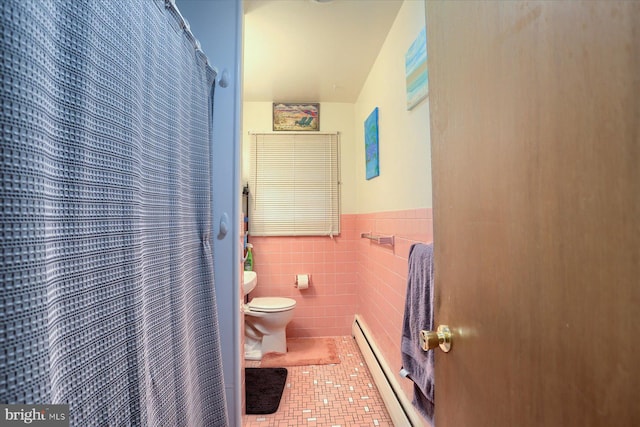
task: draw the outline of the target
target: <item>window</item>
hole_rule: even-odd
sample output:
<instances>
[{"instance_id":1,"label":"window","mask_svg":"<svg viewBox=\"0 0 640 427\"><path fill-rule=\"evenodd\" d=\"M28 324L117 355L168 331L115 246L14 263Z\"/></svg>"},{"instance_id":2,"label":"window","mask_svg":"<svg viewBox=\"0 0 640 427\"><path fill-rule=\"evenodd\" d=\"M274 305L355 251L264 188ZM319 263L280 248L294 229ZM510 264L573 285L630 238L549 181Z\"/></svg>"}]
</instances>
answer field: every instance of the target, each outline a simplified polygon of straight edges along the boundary
<instances>
[{"instance_id":1,"label":"window","mask_svg":"<svg viewBox=\"0 0 640 427\"><path fill-rule=\"evenodd\" d=\"M249 224L249 234L256 236L286 236L335 235L340 233L339 150L339 134L320 132L306 133L284 132L252 133Z\"/></svg>"}]
</instances>

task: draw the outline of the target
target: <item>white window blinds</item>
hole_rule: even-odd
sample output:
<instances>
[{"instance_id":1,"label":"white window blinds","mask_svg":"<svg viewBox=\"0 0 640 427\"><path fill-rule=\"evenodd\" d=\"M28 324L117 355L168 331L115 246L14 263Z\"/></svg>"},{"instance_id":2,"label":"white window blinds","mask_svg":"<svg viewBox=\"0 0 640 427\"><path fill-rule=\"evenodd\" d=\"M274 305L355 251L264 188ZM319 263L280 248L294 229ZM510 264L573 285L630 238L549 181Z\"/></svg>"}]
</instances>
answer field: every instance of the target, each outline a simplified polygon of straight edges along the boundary
<instances>
[{"instance_id":1,"label":"white window blinds","mask_svg":"<svg viewBox=\"0 0 640 427\"><path fill-rule=\"evenodd\" d=\"M252 134L250 191L249 234L257 236L293 236L326 235L332 236L340 233L339 152L339 142L338 133L309 133L276 132Z\"/></svg>"}]
</instances>

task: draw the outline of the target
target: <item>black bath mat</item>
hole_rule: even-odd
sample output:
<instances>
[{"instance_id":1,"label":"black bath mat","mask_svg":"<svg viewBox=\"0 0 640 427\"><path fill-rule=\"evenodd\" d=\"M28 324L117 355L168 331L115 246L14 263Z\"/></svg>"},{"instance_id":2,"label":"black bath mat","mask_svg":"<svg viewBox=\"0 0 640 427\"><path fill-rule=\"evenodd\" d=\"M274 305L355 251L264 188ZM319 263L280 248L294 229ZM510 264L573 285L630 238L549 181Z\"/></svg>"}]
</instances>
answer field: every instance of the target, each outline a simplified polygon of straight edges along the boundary
<instances>
[{"instance_id":1,"label":"black bath mat","mask_svg":"<svg viewBox=\"0 0 640 427\"><path fill-rule=\"evenodd\" d=\"M277 411L282 395L286 381L287 375L287 368L245 368L245 390L246 414L271 414Z\"/></svg>"}]
</instances>

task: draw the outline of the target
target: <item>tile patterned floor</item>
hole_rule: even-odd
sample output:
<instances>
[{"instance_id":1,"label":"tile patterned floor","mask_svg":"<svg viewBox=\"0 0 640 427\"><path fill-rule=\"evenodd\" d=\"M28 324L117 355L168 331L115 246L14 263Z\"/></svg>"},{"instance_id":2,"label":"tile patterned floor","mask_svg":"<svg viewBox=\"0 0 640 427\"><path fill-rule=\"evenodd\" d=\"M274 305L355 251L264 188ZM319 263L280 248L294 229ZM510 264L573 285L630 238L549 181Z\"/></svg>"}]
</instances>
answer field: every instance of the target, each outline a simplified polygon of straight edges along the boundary
<instances>
[{"instance_id":1,"label":"tile patterned floor","mask_svg":"<svg viewBox=\"0 0 640 427\"><path fill-rule=\"evenodd\" d=\"M288 367L288 378L277 413L266 415L243 415L243 427L298 426L357 427L372 426L394 426L355 341L351 336L335 337L341 363L333 365L317 365ZM246 367L258 367L260 362L246 361Z\"/></svg>"}]
</instances>

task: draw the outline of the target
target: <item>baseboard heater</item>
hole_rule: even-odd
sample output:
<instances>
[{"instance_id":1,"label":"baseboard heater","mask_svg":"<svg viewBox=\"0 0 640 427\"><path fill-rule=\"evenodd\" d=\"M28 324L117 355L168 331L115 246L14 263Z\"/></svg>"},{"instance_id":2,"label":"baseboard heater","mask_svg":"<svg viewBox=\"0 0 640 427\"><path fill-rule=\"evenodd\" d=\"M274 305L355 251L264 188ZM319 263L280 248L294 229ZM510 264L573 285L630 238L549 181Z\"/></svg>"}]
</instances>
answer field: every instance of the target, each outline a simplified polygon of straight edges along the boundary
<instances>
[{"instance_id":1,"label":"baseboard heater","mask_svg":"<svg viewBox=\"0 0 640 427\"><path fill-rule=\"evenodd\" d=\"M379 391L392 420L395 426L408 426L417 427L425 425L420 415L416 412L411 403L406 397L394 375L374 341L372 336L368 328L362 319L356 314L352 327L352 334L363 356L369 370Z\"/></svg>"}]
</instances>

